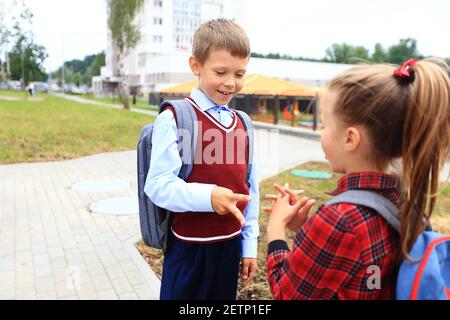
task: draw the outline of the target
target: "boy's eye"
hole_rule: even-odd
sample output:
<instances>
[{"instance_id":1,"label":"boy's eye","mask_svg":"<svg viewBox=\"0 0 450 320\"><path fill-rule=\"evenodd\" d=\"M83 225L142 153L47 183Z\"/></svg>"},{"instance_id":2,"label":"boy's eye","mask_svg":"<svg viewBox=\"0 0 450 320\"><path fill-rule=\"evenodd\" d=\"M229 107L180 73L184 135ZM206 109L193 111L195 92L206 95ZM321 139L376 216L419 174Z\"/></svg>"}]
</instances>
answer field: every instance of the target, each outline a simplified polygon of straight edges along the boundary
<instances>
[{"instance_id":1,"label":"boy's eye","mask_svg":"<svg viewBox=\"0 0 450 320\"><path fill-rule=\"evenodd\" d=\"M236 77L239 78L243 78L244 76L244 74L237 74Z\"/></svg>"},{"instance_id":2,"label":"boy's eye","mask_svg":"<svg viewBox=\"0 0 450 320\"><path fill-rule=\"evenodd\" d=\"M225 73L226 72L216 71L216 74L219 75L224 75Z\"/></svg>"}]
</instances>

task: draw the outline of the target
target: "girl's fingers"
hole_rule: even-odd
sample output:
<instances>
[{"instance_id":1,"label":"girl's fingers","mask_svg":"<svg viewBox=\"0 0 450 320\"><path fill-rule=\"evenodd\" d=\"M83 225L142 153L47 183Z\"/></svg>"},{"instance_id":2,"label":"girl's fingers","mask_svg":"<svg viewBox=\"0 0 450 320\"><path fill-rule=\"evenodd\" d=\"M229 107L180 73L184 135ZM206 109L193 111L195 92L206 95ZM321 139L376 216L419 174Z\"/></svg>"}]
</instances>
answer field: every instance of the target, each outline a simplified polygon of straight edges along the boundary
<instances>
[{"instance_id":1,"label":"girl's fingers","mask_svg":"<svg viewBox=\"0 0 450 320\"><path fill-rule=\"evenodd\" d=\"M308 200L307 202L302 209L303 210L307 213L309 213L310 209L315 205L316 201L314 200Z\"/></svg>"},{"instance_id":2,"label":"girl's fingers","mask_svg":"<svg viewBox=\"0 0 450 320\"><path fill-rule=\"evenodd\" d=\"M305 197L303 198L294 204L294 206L293 206L296 211L298 211L305 207L305 206L308 202L308 198Z\"/></svg>"},{"instance_id":3,"label":"girl's fingers","mask_svg":"<svg viewBox=\"0 0 450 320\"><path fill-rule=\"evenodd\" d=\"M281 193L284 193L284 189L286 188L280 186L279 184L275 183L273 186L275 189Z\"/></svg>"},{"instance_id":4,"label":"girl's fingers","mask_svg":"<svg viewBox=\"0 0 450 320\"><path fill-rule=\"evenodd\" d=\"M272 207L263 207L262 210L263 212L270 213L272 211Z\"/></svg>"},{"instance_id":5,"label":"girl's fingers","mask_svg":"<svg viewBox=\"0 0 450 320\"><path fill-rule=\"evenodd\" d=\"M269 200L276 201L278 197L278 195L271 194L267 194L265 197L266 200Z\"/></svg>"}]
</instances>

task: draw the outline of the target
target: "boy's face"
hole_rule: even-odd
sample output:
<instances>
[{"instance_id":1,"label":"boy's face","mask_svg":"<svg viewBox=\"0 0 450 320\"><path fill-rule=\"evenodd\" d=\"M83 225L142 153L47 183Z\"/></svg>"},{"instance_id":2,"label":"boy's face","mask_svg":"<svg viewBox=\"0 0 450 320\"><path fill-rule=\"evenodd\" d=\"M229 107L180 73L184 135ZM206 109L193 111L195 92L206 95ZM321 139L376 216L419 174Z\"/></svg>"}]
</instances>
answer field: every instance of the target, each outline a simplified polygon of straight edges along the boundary
<instances>
[{"instance_id":1,"label":"boy's face","mask_svg":"<svg viewBox=\"0 0 450 320\"><path fill-rule=\"evenodd\" d=\"M190 65L193 72L199 79L199 89L209 97L209 99L218 105L227 105L240 91L244 84L244 78L246 71L249 58L244 58L232 56L228 50L222 49L219 50L213 49L204 63L200 64L194 57L190 57Z\"/></svg>"}]
</instances>

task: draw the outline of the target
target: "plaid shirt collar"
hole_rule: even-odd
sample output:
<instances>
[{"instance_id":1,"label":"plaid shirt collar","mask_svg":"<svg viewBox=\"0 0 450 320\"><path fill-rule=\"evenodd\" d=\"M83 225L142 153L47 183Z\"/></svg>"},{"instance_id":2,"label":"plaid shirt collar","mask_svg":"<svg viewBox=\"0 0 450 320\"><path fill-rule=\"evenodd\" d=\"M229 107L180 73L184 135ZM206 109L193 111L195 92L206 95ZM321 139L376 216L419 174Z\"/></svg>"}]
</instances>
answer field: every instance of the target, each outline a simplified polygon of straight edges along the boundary
<instances>
[{"instance_id":1,"label":"plaid shirt collar","mask_svg":"<svg viewBox=\"0 0 450 320\"><path fill-rule=\"evenodd\" d=\"M337 184L337 189L326 193L330 195L335 196L349 190L369 190L378 192L387 197L392 201L397 203L399 199L400 185L400 180L398 176L375 172L361 172L357 173L352 173L340 178Z\"/></svg>"}]
</instances>

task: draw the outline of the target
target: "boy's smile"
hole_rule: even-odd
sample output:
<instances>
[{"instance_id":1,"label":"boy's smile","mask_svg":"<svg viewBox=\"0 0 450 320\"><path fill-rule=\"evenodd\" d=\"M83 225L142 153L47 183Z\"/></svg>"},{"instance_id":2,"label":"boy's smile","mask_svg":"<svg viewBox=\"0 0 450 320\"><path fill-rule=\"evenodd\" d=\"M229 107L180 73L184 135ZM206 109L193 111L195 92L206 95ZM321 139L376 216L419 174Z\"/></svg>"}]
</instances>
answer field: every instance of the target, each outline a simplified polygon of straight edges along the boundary
<instances>
[{"instance_id":1,"label":"boy's smile","mask_svg":"<svg viewBox=\"0 0 450 320\"><path fill-rule=\"evenodd\" d=\"M244 84L244 79L249 59L233 56L228 50L222 49L213 49L204 63L202 64L193 57L190 58L190 65L193 72L199 79L199 89L208 96L208 98L218 105L227 105L241 90Z\"/></svg>"}]
</instances>

